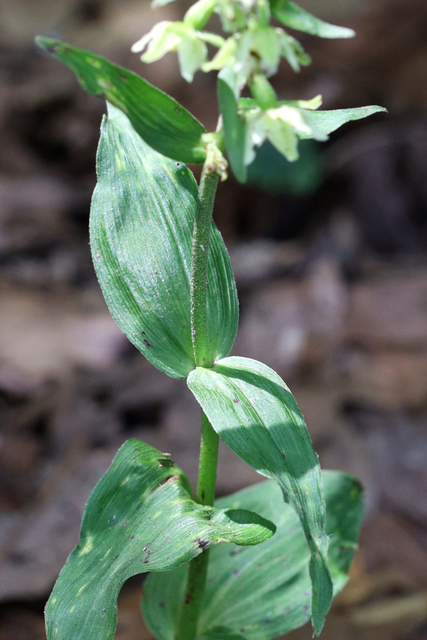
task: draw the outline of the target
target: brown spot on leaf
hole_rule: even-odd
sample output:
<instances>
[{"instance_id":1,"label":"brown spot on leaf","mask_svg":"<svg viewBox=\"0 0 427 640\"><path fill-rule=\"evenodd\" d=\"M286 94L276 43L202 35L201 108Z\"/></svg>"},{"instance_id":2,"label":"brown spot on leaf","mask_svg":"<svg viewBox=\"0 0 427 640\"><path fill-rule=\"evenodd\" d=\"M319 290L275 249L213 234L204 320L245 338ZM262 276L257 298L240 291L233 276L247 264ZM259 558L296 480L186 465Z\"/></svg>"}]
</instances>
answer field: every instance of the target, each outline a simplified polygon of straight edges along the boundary
<instances>
[{"instance_id":1,"label":"brown spot on leaf","mask_svg":"<svg viewBox=\"0 0 427 640\"><path fill-rule=\"evenodd\" d=\"M209 545L209 541L204 540L200 538L196 538L197 545L200 551L201 550L202 550Z\"/></svg>"},{"instance_id":2,"label":"brown spot on leaf","mask_svg":"<svg viewBox=\"0 0 427 640\"><path fill-rule=\"evenodd\" d=\"M52 44L45 47L47 51L53 54L58 53L60 50L60 46L57 44Z\"/></svg>"},{"instance_id":3,"label":"brown spot on leaf","mask_svg":"<svg viewBox=\"0 0 427 640\"><path fill-rule=\"evenodd\" d=\"M158 462L159 462L160 467L165 468L170 468L174 466L175 464L170 458L164 457L166 458L159 458Z\"/></svg>"},{"instance_id":4,"label":"brown spot on leaf","mask_svg":"<svg viewBox=\"0 0 427 640\"><path fill-rule=\"evenodd\" d=\"M159 487L175 482L179 480L179 476L175 474L170 476L169 476L161 481L158 485L151 489L150 493L152 493L158 489Z\"/></svg>"}]
</instances>

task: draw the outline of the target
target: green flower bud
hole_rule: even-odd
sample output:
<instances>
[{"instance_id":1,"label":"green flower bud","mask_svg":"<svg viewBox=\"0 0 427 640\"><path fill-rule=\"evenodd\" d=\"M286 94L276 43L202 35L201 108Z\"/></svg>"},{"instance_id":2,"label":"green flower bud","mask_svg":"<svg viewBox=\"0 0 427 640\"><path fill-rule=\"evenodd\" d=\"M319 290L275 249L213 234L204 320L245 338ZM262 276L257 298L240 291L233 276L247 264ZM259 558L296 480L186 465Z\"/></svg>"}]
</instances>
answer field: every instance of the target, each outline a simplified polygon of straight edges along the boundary
<instances>
[{"instance_id":1,"label":"green flower bud","mask_svg":"<svg viewBox=\"0 0 427 640\"><path fill-rule=\"evenodd\" d=\"M198 0L195 4L191 6L184 16L184 23L191 27L195 29L202 29L208 21L212 14L217 4L217 0Z\"/></svg>"}]
</instances>

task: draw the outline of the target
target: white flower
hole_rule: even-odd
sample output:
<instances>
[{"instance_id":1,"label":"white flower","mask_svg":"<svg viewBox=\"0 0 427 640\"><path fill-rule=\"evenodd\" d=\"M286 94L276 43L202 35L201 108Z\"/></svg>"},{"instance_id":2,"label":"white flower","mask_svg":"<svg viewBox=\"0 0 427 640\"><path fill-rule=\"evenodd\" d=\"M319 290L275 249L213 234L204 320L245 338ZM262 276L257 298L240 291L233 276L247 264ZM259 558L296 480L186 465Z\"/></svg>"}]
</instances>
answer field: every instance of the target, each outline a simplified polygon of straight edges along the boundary
<instances>
[{"instance_id":1,"label":"white flower","mask_svg":"<svg viewBox=\"0 0 427 640\"><path fill-rule=\"evenodd\" d=\"M150 63L158 60L171 51L177 51L181 74L186 81L191 82L196 71L200 69L207 58L208 52L206 42L218 47L224 43L224 39L214 34L197 31L192 25L182 22L163 21L154 26L152 30L132 46L132 52L146 52L140 57L143 62Z\"/></svg>"},{"instance_id":2,"label":"white flower","mask_svg":"<svg viewBox=\"0 0 427 640\"><path fill-rule=\"evenodd\" d=\"M327 136L316 129L314 125L309 122L303 110L297 106L282 103L275 107L263 111L258 106L245 112L247 124L247 133L245 151L245 165L249 164L255 159L256 149L267 139L289 161L294 161L298 159L298 138L313 138L317 140L326 140ZM321 104L318 96L310 101L302 101L295 103L309 109L317 108Z\"/></svg>"}]
</instances>

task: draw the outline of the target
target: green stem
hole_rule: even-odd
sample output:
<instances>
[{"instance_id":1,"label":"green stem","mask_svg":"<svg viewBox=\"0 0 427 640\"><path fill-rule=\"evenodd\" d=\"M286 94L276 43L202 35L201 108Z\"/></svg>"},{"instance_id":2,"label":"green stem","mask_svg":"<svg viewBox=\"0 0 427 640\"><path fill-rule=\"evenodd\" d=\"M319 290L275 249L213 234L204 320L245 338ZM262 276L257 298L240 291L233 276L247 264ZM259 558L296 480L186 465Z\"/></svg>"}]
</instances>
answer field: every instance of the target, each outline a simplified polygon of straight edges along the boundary
<instances>
[{"instance_id":1,"label":"green stem","mask_svg":"<svg viewBox=\"0 0 427 640\"><path fill-rule=\"evenodd\" d=\"M212 214L215 195L219 177L206 162L204 166L199 188L198 205L193 231L192 250L191 295L191 323L193 350L196 366L210 367L214 364L208 348L207 305L207 287L209 246L212 222Z\"/></svg>"},{"instance_id":2,"label":"green stem","mask_svg":"<svg viewBox=\"0 0 427 640\"><path fill-rule=\"evenodd\" d=\"M199 474L198 479L196 500L200 504L209 506L213 506L215 497L215 487L218 455L219 437L212 427L206 415L202 409L201 416L202 427L201 430L201 441L199 465Z\"/></svg>"},{"instance_id":3,"label":"green stem","mask_svg":"<svg viewBox=\"0 0 427 640\"><path fill-rule=\"evenodd\" d=\"M196 366L209 367L213 366L213 356L209 351L207 317L207 296L209 247L212 224L212 214L215 195L220 173L223 169L217 161L215 151L211 154L208 147L207 158L203 168L198 195L198 203L193 231L191 283L191 324L193 349ZM176 635L177 640L195 640L200 612L203 600L208 567L209 553L201 547L201 553L189 563L187 588ZM214 501L219 438L202 410L201 419L201 439L198 480L196 498L199 504L213 506Z\"/></svg>"},{"instance_id":4,"label":"green stem","mask_svg":"<svg viewBox=\"0 0 427 640\"><path fill-rule=\"evenodd\" d=\"M177 640L192 640L196 639L198 622L204 595L209 559L209 550L205 550L189 563L188 578L186 593L177 632ZM198 482L197 489L197 503L212 506L214 501L219 438L202 410L202 424Z\"/></svg>"}]
</instances>

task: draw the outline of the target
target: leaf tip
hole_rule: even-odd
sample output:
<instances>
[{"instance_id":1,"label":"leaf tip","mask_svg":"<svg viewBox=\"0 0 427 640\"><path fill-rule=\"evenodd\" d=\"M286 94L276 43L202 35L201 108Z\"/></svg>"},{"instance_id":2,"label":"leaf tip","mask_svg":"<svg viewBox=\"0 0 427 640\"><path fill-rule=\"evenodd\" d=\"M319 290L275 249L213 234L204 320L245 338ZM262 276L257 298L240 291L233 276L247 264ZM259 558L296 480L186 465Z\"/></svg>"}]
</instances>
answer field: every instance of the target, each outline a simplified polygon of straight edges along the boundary
<instances>
[{"instance_id":1,"label":"leaf tip","mask_svg":"<svg viewBox=\"0 0 427 640\"><path fill-rule=\"evenodd\" d=\"M35 43L40 47L46 51L52 54L58 53L60 49L60 43L56 40L42 36L35 36Z\"/></svg>"},{"instance_id":2,"label":"leaf tip","mask_svg":"<svg viewBox=\"0 0 427 640\"><path fill-rule=\"evenodd\" d=\"M357 34L356 33L353 29L345 27L342 27L341 30L341 38L344 39L354 38Z\"/></svg>"},{"instance_id":3,"label":"leaf tip","mask_svg":"<svg viewBox=\"0 0 427 640\"><path fill-rule=\"evenodd\" d=\"M245 167L241 169L237 167L233 168L233 172L234 176L239 184L243 184L246 183L247 179L247 175L246 166Z\"/></svg>"},{"instance_id":4,"label":"leaf tip","mask_svg":"<svg viewBox=\"0 0 427 640\"><path fill-rule=\"evenodd\" d=\"M382 113L380 112L388 113L388 112L387 108L377 105L373 105L369 107L366 107L367 115L371 115L377 113Z\"/></svg>"}]
</instances>

